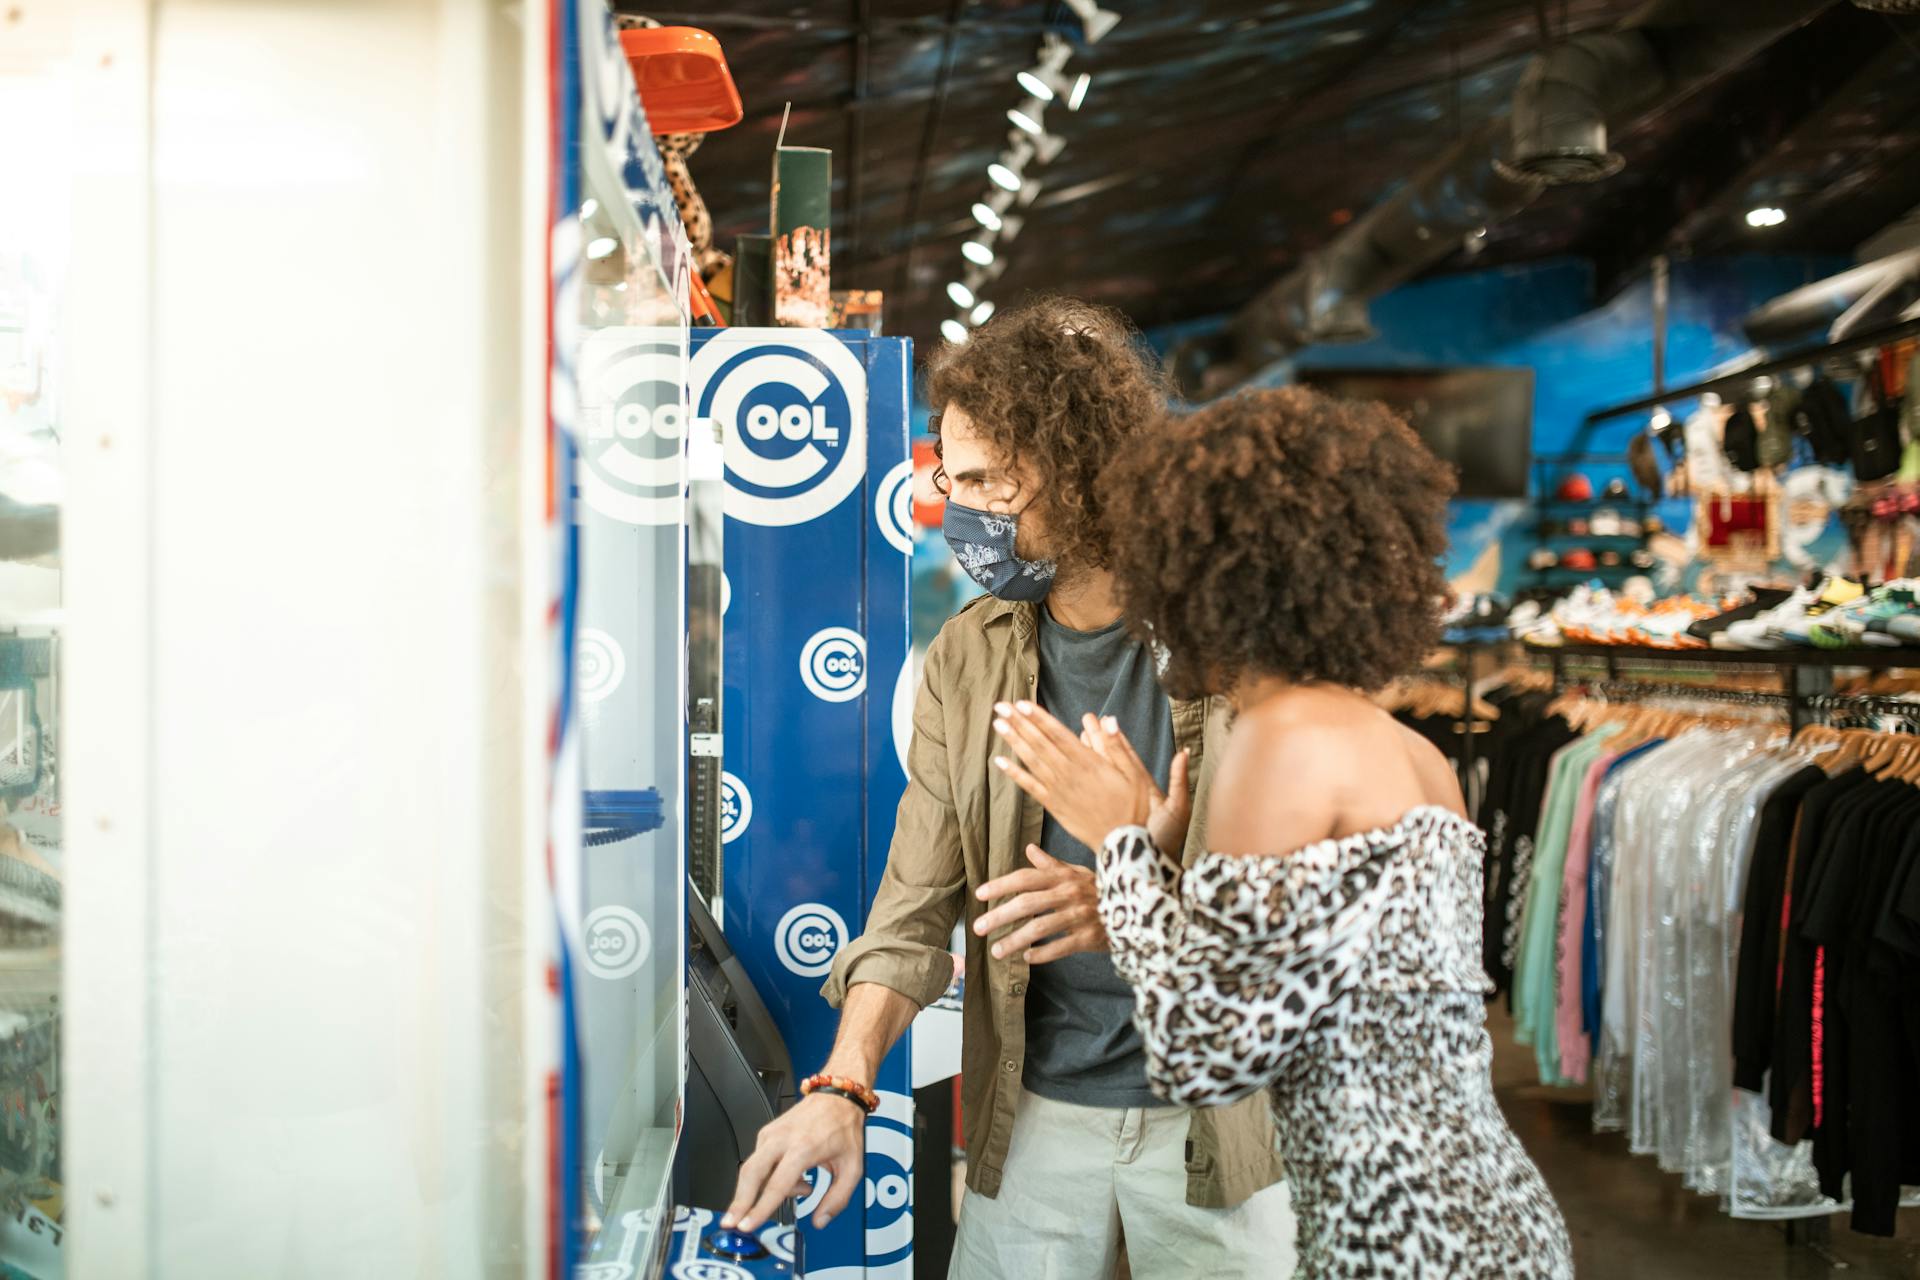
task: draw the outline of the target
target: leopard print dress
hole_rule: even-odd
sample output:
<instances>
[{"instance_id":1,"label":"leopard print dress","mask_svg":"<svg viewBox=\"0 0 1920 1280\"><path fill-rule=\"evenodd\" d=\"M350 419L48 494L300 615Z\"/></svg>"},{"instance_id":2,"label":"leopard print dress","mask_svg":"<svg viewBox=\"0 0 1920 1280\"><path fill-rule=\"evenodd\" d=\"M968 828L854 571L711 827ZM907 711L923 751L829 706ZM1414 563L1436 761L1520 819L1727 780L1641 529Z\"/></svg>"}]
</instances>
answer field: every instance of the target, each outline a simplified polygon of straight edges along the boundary
<instances>
[{"instance_id":1,"label":"leopard print dress","mask_svg":"<svg viewBox=\"0 0 1920 1280\"><path fill-rule=\"evenodd\" d=\"M1299 1225L1299 1277L1471 1277L1556 1280L1572 1276L1570 1244L1562 1217L1541 1177L1504 1121L1490 1089L1491 1042L1483 1024L1487 980L1480 963L1482 835L1470 823L1442 807L1420 807L1391 827L1266 858L1205 854L1183 875L1137 826L1114 831L1099 855L1100 908L1118 969L1137 989L1136 1021L1146 1042L1149 1080L1158 1095L1187 1106L1216 1105L1269 1088Z\"/></svg>"}]
</instances>

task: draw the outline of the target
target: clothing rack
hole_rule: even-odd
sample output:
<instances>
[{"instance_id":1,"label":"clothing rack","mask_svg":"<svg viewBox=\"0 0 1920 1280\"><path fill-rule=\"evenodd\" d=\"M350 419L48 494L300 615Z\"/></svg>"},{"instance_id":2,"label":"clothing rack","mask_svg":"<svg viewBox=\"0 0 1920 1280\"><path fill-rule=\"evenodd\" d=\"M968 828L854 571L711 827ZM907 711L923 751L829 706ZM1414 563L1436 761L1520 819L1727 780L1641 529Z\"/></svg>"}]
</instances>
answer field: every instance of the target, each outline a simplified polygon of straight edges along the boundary
<instances>
[{"instance_id":1,"label":"clothing rack","mask_svg":"<svg viewBox=\"0 0 1920 1280\"><path fill-rule=\"evenodd\" d=\"M1610 701L1630 701L1646 698L1666 697L1751 707L1787 708L1792 700L1786 693L1761 690L1730 689L1713 686L1697 686L1676 682L1634 681L1604 681L1593 687L1602 699Z\"/></svg>"},{"instance_id":2,"label":"clothing rack","mask_svg":"<svg viewBox=\"0 0 1920 1280\"><path fill-rule=\"evenodd\" d=\"M1607 682L1622 682L1622 667L1650 666L1661 672L1692 673L1712 678L1737 669L1773 668L1782 684L1778 694L1787 708L1790 727L1795 732L1812 721L1814 699L1832 698L1831 671L1836 668L1920 669L1920 649L1889 649L1760 651L1704 650L1658 650L1628 646L1564 645L1550 648L1538 647L1528 651L1536 657L1550 660L1556 691L1569 681L1567 669L1571 662L1602 663ZM1667 685L1670 693L1678 681L1655 681Z\"/></svg>"}]
</instances>

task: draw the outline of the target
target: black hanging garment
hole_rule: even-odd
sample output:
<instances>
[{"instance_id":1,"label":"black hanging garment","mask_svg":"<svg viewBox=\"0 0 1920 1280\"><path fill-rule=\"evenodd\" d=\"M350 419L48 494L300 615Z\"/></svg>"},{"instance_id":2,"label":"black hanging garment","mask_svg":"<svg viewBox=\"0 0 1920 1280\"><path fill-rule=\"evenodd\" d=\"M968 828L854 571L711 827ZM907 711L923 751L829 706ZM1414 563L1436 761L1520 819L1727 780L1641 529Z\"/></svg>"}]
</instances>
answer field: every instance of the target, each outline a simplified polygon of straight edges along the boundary
<instances>
[{"instance_id":1,"label":"black hanging garment","mask_svg":"<svg viewBox=\"0 0 1920 1280\"><path fill-rule=\"evenodd\" d=\"M1901 445L1898 409L1892 405L1871 412L1849 424L1849 443L1852 466L1857 479L1864 482L1883 479L1896 471L1900 465Z\"/></svg>"},{"instance_id":2,"label":"black hanging garment","mask_svg":"<svg viewBox=\"0 0 1920 1280\"><path fill-rule=\"evenodd\" d=\"M1758 470L1761 464L1759 454L1759 434L1751 413L1747 407L1742 406L1731 415L1724 429L1723 450L1734 469L1744 474Z\"/></svg>"},{"instance_id":3,"label":"black hanging garment","mask_svg":"<svg viewBox=\"0 0 1920 1280\"><path fill-rule=\"evenodd\" d=\"M1846 465L1852 460L1849 442L1851 417L1845 397L1830 380L1823 377L1814 380L1802 394L1793 412L1794 432L1808 440L1817 461L1827 465Z\"/></svg>"}]
</instances>

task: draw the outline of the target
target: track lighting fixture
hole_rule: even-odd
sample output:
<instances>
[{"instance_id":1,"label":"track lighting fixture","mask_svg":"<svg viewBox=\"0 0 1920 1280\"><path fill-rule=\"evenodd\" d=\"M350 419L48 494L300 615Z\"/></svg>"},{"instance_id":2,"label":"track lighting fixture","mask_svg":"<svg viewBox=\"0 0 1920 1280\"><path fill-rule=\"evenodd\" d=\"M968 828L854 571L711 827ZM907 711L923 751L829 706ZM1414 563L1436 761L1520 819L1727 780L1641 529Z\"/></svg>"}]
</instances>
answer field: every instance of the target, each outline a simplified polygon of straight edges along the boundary
<instances>
[{"instance_id":1,"label":"track lighting fixture","mask_svg":"<svg viewBox=\"0 0 1920 1280\"><path fill-rule=\"evenodd\" d=\"M1120 15L1100 8L1095 0L1065 0L1066 6L1081 20L1084 36L1089 44L1097 43L1119 23Z\"/></svg>"}]
</instances>

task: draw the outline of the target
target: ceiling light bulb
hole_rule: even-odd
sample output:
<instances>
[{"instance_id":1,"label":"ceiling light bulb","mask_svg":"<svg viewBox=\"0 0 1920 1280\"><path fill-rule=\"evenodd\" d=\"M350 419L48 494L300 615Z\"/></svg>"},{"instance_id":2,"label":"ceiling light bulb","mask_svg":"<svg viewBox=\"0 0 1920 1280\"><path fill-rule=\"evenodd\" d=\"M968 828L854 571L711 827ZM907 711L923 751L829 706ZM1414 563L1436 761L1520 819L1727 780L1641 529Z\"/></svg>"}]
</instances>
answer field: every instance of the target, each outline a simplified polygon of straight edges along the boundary
<instances>
[{"instance_id":1,"label":"ceiling light bulb","mask_svg":"<svg viewBox=\"0 0 1920 1280\"><path fill-rule=\"evenodd\" d=\"M1018 191L1021 186L1021 179L1011 168L999 163L995 163L989 166L988 175L991 181L996 185L1007 191Z\"/></svg>"},{"instance_id":2,"label":"ceiling light bulb","mask_svg":"<svg viewBox=\"0 0 1920 1280\"><path fill-rule=\"evenodd\" d=\"M1037 111L1031 115L1024 109L1028 104L1023 102L1022 108L1009 109L1007 113L1008 118L1016 127L1029 134L1040 135L1044 133L1044 127L1037 118Z\"/></svg>"},{"instance_id":3,"label":"ceiling light bulb","mask_svg":"<svg viewBox=\"0 0 1920 1280\"><path fill-rule=\"evenodd\" d=\"M586 247L586 257L590 260L599 260L612 254L618 247L618 241L612 237L601 237L590 241Z\"/></svg>"},{"instance_id":4,"label":"ceiling light bulb","mask_svg":"<svg viewBox=\"0 0 1920 1280\"><path fill-rule=\"evenodd\" d=\"M1750 210L1745 217L1749 226L1756 228L1778 226L1786 221L1785 210L1772 206L1761 206Z\"/></svg>"},{"instance_id":5,"label":"ceiling light bulb","mask_svg":"<svg viewBox=\"0 0 1920 1280\"><path fill-rule=\"evenodd\" d=\"M941 332L948 342L956 345L966 343L968 336L968 329L956 319L948 318L941 323Z\"/></svg>"},{"instance_id":6,"label":"ceiling light bulb","mask_svg":"<svg viewBox=\"0 0 1920 1280\"><path fill-rule=\"evenodd\" d=\"M965 309L970 308L975 305L975 294L964 284L958 281L949 283L947 287L947 294L956 306Z\"/></svg>"},{"instance_id":7,"label":"ceiling light bulb","mask_svg":"<svg viewBox=\"0 0 1920 1280\"><path fill-rule=\"evenodd\" d=\"M1077 79L1068 97L1066 105L1069 111L1078 111L1084 102L1090 86L1091 74L1082 73Z\"/></svg>"},{"instance_id":8,"label":"ceiling light bulb","mask_svg":"<svg viewBox=\"0 0 1920 1280\"><path fill-rule=\"evenodd\" d=\"M985 266L992 263L995 256L992 249L985 242L975 239L971 239L962 243L961 250L962 256L976 265Z\"/></svg>"},{"instance_id":9,"label":"ceiling light bulb","mask_svg":"<svg viewBox=\"0 0 1920 1280\"><path fill-rule=\"evenodd\" d=\"M1024 70L1016 74L1016 81L1029 95L1044 102L1051 102L1055 96L1053 89L1038 75L1032 71Z\"/></svg>"},{"instance_id":10,"label":"ceiling light bulb","mask_svg":"<svg viewBox=\"0 0 1920 1280\"><path fill-rule=\"evenodd\" d=\"M986 203L975 203L972 209L973 216L978 223L989 231L997 231L1001 229L1003 221L999 213Z\"/></svg>"},{"instance_id":11,"label":"ceiling light bulb","mask_svg":"<svg viewBox=\"0 0 1920 1280\"><path fill-rule=\"evenodd\" d=\"M994 302L990 300L981 300L969 315L970 323L976 326L983 324L994 314L995 308Z\"/></svg>"}]
</instances>

